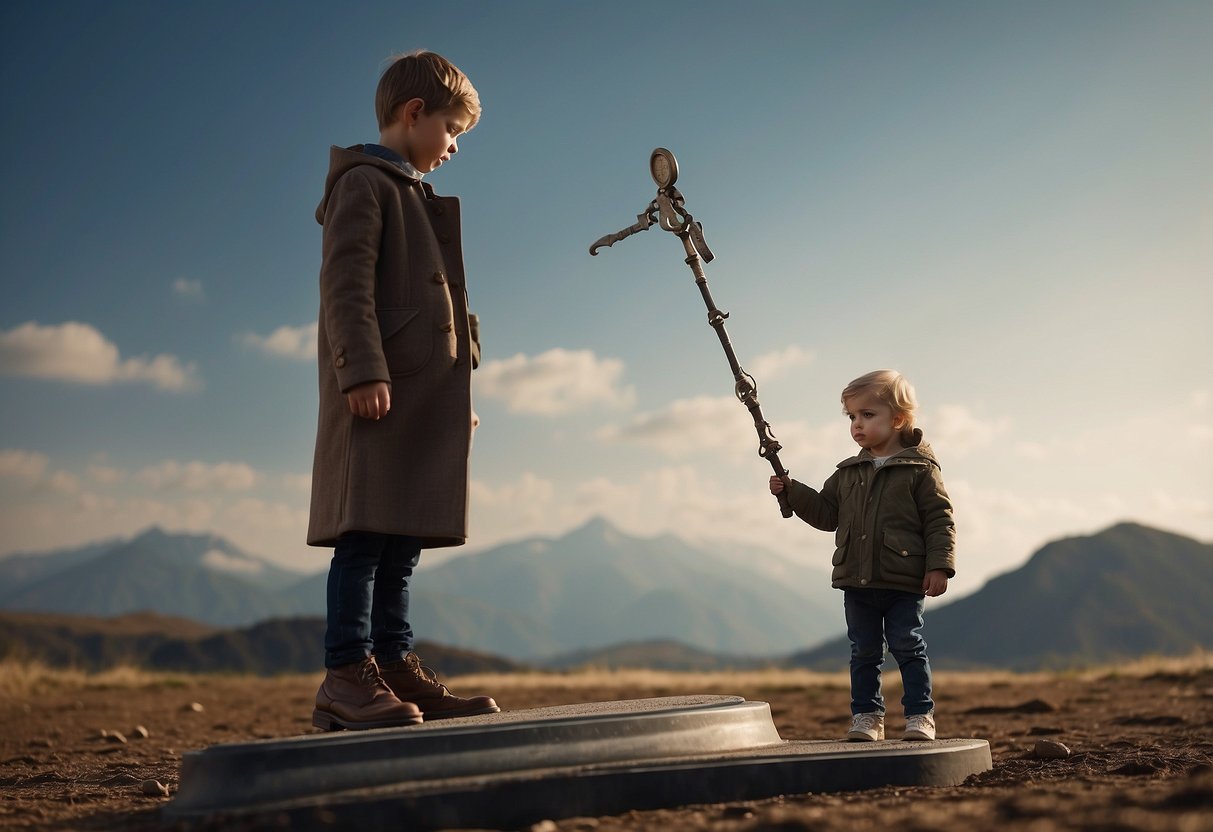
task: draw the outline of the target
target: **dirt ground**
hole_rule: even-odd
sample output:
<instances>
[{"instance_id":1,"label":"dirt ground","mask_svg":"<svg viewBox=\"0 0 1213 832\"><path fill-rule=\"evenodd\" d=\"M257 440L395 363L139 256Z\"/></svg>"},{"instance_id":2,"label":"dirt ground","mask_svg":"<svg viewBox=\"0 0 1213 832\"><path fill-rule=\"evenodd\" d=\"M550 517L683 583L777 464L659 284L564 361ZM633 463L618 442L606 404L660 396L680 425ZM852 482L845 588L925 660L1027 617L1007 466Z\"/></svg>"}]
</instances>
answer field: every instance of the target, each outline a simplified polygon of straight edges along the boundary
<instances>
[{"instance_id":1,"label":"dirt ground","mask_svg":"<svg viewBox=\"0 0 1213 832\"><path fill-rule=\"evenodd\" d=\"M1213 659L1205 658L1084 673L1022 675L936 674L936 695L940 737L981 737L990 741L995 768L952 788L890 788L854 793L794 795L765 800L542 822L535 832L574 830L815 830L857 832L895 827L905 832L949 830L1163 830L1213 832ZM182 753L213 744L310 732L311 701L319 677L155 676L136 672L89 676L0 665L0 830L170 830L158 813L171 796L144 793L144 781L153 780L176 792ZM494 677L450 681L456 692L491 692L506 709L699 693L733 694L768 702L784 739L840 738L849 719L845 677L772 672L706 675L603 673L563 677ZM1041 759L1034 751L1039 740L1060 741L1072 751L1067 759ZM900 691L890 683L885 695L894 704ZM900 717L893 717L890 728L900 735Z\"/></svg>"}]
</instances>

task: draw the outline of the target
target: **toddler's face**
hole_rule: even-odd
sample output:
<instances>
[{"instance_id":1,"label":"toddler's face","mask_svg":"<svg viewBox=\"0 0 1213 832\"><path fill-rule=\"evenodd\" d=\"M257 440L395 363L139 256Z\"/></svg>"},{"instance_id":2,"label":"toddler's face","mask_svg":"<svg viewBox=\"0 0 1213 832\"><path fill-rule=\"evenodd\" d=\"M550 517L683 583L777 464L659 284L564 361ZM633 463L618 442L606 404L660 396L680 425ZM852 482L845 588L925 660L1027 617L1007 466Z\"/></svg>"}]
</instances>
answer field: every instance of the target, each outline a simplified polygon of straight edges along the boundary
<instances>
[{"instance_id":1,"label":"toddler's face","mask_svg":"<svg viewBox=\"0 0 1213 832\"><path fill-rule=\"evenodd\" d=\"M848 398L844 403L846 413L851 423L850 430L852 438L861 447L867 449L877 456L891 455L902 448L899 435L899 427L895 426L895 416L892 408L872 393L864 392Z\"/></svg>"},{"instance_id":2,"label":"toddler's face","mask_svg":"<svg viewBox=\"0 0 1213 832\"><path fill-rule=\"evenodd\" d=\"M458 152L457 137L467 131L471 118L461 106L429 113L421 112L416 117L416 121L410 124L406 137L407 160L421 173L428 173L436 169Z\"/></svg>"}]
</instances>

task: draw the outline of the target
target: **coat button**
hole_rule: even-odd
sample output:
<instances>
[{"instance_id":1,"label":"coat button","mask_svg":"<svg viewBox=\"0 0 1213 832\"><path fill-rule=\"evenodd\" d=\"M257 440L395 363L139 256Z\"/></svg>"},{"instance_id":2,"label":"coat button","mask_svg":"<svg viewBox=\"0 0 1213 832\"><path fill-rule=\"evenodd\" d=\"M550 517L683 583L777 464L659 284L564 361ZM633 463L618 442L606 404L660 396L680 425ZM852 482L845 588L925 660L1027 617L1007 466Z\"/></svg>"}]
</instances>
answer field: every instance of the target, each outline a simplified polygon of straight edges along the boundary
<instances>
[{"instance_id":1,"label":"coat button","mask_svg":"<svg viewBox=\"0 0 1213 832\"><path fill-rule=\"evenodd\" d=\"M867 539L867 535L866 534L862 534L864 535L861 535L861 540L865 540Z\"/></svg>"},{"instance_id":2,"label":"coat button","mask_svg":"<svg viewBox=\"0 0 1213 832\"><path fill-rule=\"evenodd\" d=\"M908 556L908 550L901 550L901 554L904 556Z\"/></svg>"},{"instance_id":3,"label":"coat button","mask_svg":"<svg viewBox=\"0 0 1213 832\"><path fill-rule=\"evenodd\" d=\"M869 581L865 578L860 580L861 585L866 585L868 582Z\"/></svg>"},{"instance_id":4,"label":"coat button","mask_svg":"<svg viewBox=\"0 0 1213 832\"><path fill-rule=\"evenodd\" d=\"M335 351L335 356L340 357L345 354L345 348L342 346L338 346Z\"/></svg>"},{"instance_id":5,"label":"coat button","mask_svg":"<svg viewBox=\"0 0 1213 832\"><path fill-rule=\"evenodd\" d=\"M451 332L454 328L454 321L448 321L441 325L440 329L445 332Z\"/></svg>"},{"instance_id":6,"label":"coat button","mask_svg":"<svg viewBox=\"0 0 1213 832\"><path fill-rule=\"evenodd\" d=\"M436 271L433 275L433 279L435 282L440 284L446 282L446 277L442 271Z\"/></svg>"},{"instance_id":7,"label":"coat button","mask_svg":"<svg viewBox=\"0 0 1213 832\"><path fill-rule=\"evenodd\" d=\"M343 357L338 357L335 362L335 366L338 368L343 368L346 364L346 359Z\"/></svg>"}]
</instances>

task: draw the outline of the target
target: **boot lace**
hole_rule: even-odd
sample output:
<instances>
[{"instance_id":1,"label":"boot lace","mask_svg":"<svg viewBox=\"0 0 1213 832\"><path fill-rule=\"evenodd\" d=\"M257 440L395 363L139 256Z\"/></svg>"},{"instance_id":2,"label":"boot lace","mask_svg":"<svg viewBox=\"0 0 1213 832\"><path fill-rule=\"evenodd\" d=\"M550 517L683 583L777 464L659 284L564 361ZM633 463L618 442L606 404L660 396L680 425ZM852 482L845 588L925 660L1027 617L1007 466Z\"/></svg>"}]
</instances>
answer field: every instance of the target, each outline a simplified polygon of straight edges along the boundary
<instances>
[{"instance_id":1,"label":"boot lace","mask_svg":"<svg viewBox=\"0 0 1213 832\"><path fill-rule=\"evenodd\" d=\"M369 687L387 687L386 683L381 675L379 666L373 657L368 657L364 662L360 664L357 670L357 677L359 682Z\"/></svg>"},{"instance_id":2,"label":"boot lace","mask_svg":"<svg viewBox=\"0 0 1213 832\"><path fill-rule=\"evenodd\" d=\"M445 685L439 682L435 671L428 667L421 664L420 658L416 653L410 652L405 658L405 665L421 680L431 686L440 690L443 696L449 695L449 691Z\"/></svg>"}]
</instances>

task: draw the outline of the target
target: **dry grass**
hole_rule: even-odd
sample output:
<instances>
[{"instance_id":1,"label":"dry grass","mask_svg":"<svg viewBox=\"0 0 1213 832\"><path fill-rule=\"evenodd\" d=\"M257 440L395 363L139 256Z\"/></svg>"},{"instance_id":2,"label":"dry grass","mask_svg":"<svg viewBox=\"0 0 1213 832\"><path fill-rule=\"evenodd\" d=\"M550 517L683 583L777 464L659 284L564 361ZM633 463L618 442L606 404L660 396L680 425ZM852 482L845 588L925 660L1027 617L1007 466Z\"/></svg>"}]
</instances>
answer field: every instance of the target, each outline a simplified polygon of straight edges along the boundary
<instances>
[{"instance_id":1,"label":"dry grass","mask_svg":"<svg viewBox=\"0 0 1213 832\"><path fill-rule=\"evenodd\" d=\"M687 672L634 669L614 670L594 669L571 672L535 672L464 675L453 680L459 687L501 690L572 690L613 687L668 691L737 690L791 690L811 688L846 688L849 684L848 674L774 669L747 671ZM183 686L198 681L199 675L153 671L126 666L98 672L49 667L38 660L0 659L0 700L28 697L49 689L127 689ZM1088 680L1122 677L1141 678L1159 674L1190 674L1213 669L1213 651L1199 651L1184 657L1149 657L1126 663L1073 670L1024 673L1005 671L942 671L935 675L941 685L985 685L1067 677ZM319 674L299 674L300 679L311 685L319 682ZM896 685L896 673L887 680Z\"/></svg>"},{"instance_id":2,"label":"dry grass","mask_svg":"<svg viewBox=\"0 0 1213 832\"><path fill-rule=\"evenodd\" d=\"M51 667L37 660L6 658L0 661L0 700L26 698L48 690L125 689L137 689L185 686L193 677L187 674L153 671L127 666L121 666L98 672L69 668Z\"/></svg>"}]
</instances>

